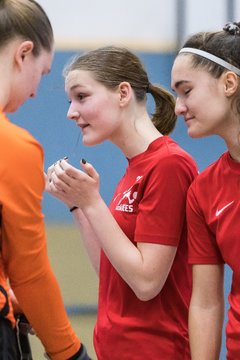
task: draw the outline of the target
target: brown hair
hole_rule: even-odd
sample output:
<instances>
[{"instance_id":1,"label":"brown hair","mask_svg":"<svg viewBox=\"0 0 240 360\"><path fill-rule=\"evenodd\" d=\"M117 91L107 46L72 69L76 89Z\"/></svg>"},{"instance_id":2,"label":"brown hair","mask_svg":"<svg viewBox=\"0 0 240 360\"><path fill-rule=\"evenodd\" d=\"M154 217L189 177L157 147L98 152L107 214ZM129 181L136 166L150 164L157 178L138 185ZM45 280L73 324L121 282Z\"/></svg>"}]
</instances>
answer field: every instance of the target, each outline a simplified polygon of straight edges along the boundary
<instances>
[{"instance_id":1,"label":"brown hair","mask_svg":"<svg viewBox=\"0 0 240 360\"><path fill-rule=\"evenodd\" d=\"M0 0L0 49L4 46L12 39L19 37L23 38L25 40L30 40L34 43L33 54L34 56L38 56L42 48L50 52L53 46L53 32L51 24L48 17L42 7L34 0Z\"/></svg>"},{"instance_id":2,"label":"brown hair","mask_svg":"<svg viewBox=\"0 0 240 360\"><path fill-rule=\"evenodd\" d=\"M193 35L184 43L183 47L196 48L205 51L218 57L222 59L240 69L240 22L235 22L233 23L228 23L224 26L223 30L215 32L199 32ZM212 61L201 56L195 54L191 54L192 60L192 64L194 68L200 67L204 68L208 72L216 79L220 77L226 69ZM240 85L239 83L238 91L235 98L235 102L238 113L240 113ZM189 56L189 53L182 53L178 56Z\"/></svg>"},{"instance_id":3,"label":"brown hair","mask_svg":"<svg viewBox=\"0 0 240 360\"><path fill-rule=\"evenodd\" d=\"M199 49L205 51L218 57L235 66L240 69L240 35L234 34L227 30L222 30L223 31L211 32L200 32L193 35L186 41L183 47L189 47ZM193 55L193 64L195 67L200 66L204 67L216 78L220 77L225 69L221 66L207 59L197 55ZM235 23L240 28L240 23ZM227 29L227 25L223 28Z\"/></svg>"},{"instance_id":4,"label":"brown hair","mask_svg":"<svg viewBox=\"0 0 240 360\"><path fill-rule=\"evenodd\" d=\"M150 84L147 74L142 64L137 56L128 50L124 48L112 46L108 46L93 50L83 55L78 56L69 64L64 68L64 76L67 76L69 72L76 70L80 70L90 71L93 75L95 79L109 89L115 89L120 83L125 81L130 84L135 94L137 101L141 101L146 100L146 93L150 93L153 97L155 102L155 112L152 116L152 121L157 129L163 134L168 134L174 129L176 122L176 116L174 112L175 104L175 100L172 94L161 87Z\"/></svg>"}]
</instances>

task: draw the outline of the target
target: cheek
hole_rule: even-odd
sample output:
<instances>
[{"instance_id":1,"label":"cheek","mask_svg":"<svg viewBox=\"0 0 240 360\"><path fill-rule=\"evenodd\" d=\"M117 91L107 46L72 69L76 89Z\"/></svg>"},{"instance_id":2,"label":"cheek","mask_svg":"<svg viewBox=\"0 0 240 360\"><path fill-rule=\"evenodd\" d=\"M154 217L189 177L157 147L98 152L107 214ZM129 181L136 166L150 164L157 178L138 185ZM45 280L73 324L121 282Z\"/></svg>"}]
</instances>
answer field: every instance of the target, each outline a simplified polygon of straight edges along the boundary
<instances>
[{"instance_id":1,"label":"cheek","mask_svg":"<svg viewBox=\"0 0 240 360\"><path fill-rule=\"evenodd\" d=\"M99 108L96 106L81 106L80 108L79 106L80 119L81 117L83 121L90 124L90 125L97 126L98 124L101 125L102 121L101 112L102 114L101 108Z\"/></svg>"},{"instance_id":2,"label":"cheek","mask_svg":"<svg viewBox=\"0 0 240 360\"><path fill-rule=\"evenodd\" d=\"M201 114L206 113L206 109L209 110L209 106L208 104L209 102L209 98L205 95L207 94L198 93L197 96L192 97L187 100L186 103L187 108L189 109L192 114L196 116Z\"/></svg>"},{"instance_id":3,"label":"cheek","mask_svg":"<svg viewBox=\"0 0 240 360\"><path fill-rule=\"evenodd\" d=\"M99 100L100 101L94 102L89 102L83 105L82 106L80 111L82 116L87 118L90 121L96 122L100 125L105 122L110 116L111 118L111 111L109 106L105 103Z\"/></svg>"}]
</instances>

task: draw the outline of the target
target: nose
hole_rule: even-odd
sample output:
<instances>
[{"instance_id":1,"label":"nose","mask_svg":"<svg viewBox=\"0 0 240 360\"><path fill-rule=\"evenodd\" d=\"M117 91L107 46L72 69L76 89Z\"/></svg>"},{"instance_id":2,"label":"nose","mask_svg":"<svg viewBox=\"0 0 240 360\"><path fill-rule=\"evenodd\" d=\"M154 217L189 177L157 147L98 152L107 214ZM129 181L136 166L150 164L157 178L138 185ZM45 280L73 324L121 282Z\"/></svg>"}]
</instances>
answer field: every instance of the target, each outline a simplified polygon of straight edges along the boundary
<instances>
[{"instance_id":1,"label":"nose","mask_svg":"<svg viewBox=\"0 0 240 360\"><path fill-rule=\"evenodd\" d=\"M175 107L175 113L177 116L182 115L187 111L187 108L185 103L184 100L179 97L177 97Z\"/></svg>"},{"instance_id":2,"label":"nose","mask_svg":"<svg viewBox=\"0 0 240 360\"><path fill-rule=\"evenodd\" d=\"M77 110L73 108L72 104L71 103L67 113L67 118L70 120L75 120L79 119L80 115L79 111L77 111Z\"/></svg>"}]
</instances>

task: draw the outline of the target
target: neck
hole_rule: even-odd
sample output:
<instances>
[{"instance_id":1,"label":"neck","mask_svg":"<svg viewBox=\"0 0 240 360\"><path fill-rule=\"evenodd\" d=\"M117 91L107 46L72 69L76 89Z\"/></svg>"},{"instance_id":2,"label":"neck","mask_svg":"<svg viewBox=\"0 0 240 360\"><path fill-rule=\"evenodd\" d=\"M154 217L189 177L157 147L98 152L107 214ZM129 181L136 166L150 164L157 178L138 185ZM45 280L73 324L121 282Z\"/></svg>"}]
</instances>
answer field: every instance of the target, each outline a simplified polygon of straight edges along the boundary
<instances>
[{"instance_id":1,"label":"neck","mask_svg":"<svg viewBox=\"0 0 240 360\"><path fill-rule=\"evenodd\" d=\"M240 163L240 147L239 145L238 151L229 150L230 155L233 160Z\"/></svg>"},{"instance_id":2,"label":"neck","mask_svg":"<svg viewBox=\"0 0 240 360\"><path fill-rule=\"evenodd\" d=\"M146 111L141 114L138 113L138 116L134 116L132 119L128 118L128 120L123 122L123 126L120 131L119 130L114 139L113 137L111 140L115 145L119 147L124 154L129 159L145 151L148 147L150 143L151 143L162 135L154 126Z\"/></svg>"},{"instance_id":3,"label":"neck","mask_svg":"<svg viewBox=\"0 0 240 360\"><path fill-rule=\"evenodd\" d=\"M230 154L231 158L237 162L240 162L240 133L238 133L238 136L236 136L229 141L225 140L226 144Z\"/></svg>"}]
</instances>

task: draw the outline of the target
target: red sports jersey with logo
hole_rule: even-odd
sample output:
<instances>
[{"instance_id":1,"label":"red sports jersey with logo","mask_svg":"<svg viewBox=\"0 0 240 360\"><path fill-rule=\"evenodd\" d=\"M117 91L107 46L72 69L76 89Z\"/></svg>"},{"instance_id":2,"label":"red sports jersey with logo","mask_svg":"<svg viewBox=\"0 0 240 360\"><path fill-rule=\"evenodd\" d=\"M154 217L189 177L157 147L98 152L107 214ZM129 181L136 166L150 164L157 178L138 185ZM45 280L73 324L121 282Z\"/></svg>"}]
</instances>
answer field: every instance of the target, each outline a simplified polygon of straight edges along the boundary
<instances>
[{"instance_id":1,"label":"red sports jersey with logo","mask_svg":"<svg viewBox=\"0 0 240 360\"><path fill-rule=\"evenodd\" d=\"M167 136L163 136L152 142L146 151L129 160L129 164L123 177L118 185L110 205L111 212L121 228L133 243L141 242L170 245L178 247L177 253L171 271L161 292L153 299L149 301L140 301L131 289L123 280L102 251L101 258L98 317L94 335L95 348L99 360L120 360L164 359L185 360L190 359L187 323L191 288L191 269L187 262L187 244L185 210L187 190L197 173L196 165L192 158Z\"/></svg>"},{"instance_id":2,"label":"red sports jersey with logo","mask_svg":"<svg viewBox=\"0 0 240 360\"><path fill-rule=\"evenodd\" d=\"M189 261L193 264L216 264L225 263L229 265L233 272L231 292L229 298L230 308L228 314L228 321L226 330L227 334L228 359L240 359L240 259L239 261L240 248L240 164L232 160L228 152L220 156L220 159L211 165L199 175L189 189L187 210L189 227Z\"/></svg>"}]
</instances>

